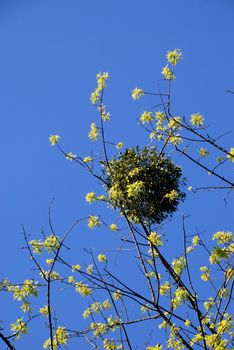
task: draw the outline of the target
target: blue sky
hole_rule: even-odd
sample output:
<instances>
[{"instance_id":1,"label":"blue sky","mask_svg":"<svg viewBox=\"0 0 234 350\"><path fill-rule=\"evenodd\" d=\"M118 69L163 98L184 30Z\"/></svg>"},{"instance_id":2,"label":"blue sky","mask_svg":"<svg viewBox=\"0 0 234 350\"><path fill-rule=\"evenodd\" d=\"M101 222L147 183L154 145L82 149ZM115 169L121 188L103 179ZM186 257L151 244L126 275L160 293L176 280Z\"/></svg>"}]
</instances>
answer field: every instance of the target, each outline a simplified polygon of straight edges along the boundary
<instances>
[{"instance_id":1,"label":"blue sky","mask_svg":"<svg viewBox=\"0 0 234 350\"><path fill-rule=\"evenodd\" d=\"M95 147L87 137L90 124L98 117L88 98L95 87L95 75L100 71L108 71L110 75L106 97L106 103L111 113L111 124L107 126L108 137L115 142L123 141L126 146L143 145L148 142L147 136L137 124L137 118L144 109L150 108L156 103L150 96L136 103L131 99L130 90L138 85L148 91L156 91L161 79L160 72L165 62L165 54L168 49L180 48L183 53L183 60L176 72L177 77L173 87L173 112L177 115L188 116L192 113L202 112L207 122L208 130L215 137L227 131L233 131L233 95L226 93L227 88L234 90L234 61L233 19L234 5L233 0L177 0L120 1L34 0L0 0L0 80L1 156L2 161L0 195L0 220L2 239L0 259L1 265L1 278L8 276L13 280L23 279L31 275L29 260L25 250L20 249L23 245L21 225L34 237L39 238L42 226L48 231L48 206L54 196L53 218L57 230L62 232L76 219L99 209L88 206L84 199L86 193L98 189L96 182L75 165L67 161L49 145L48 137L51 133L59 134L66 150L85 157ZM200 193L193 199L190 193L187 200L181 209L186 215L191 215L190 226L192 230L196 227L208 234L221 229L232 229L230 219L233 208L233 199L229 199L227 208L223 200L223 193ZM105 233L90 233L84 224L77 232L73 243L82 255L82 248L93 246L102 247L108 241L107 246L119 247L117 237L106 238ZM201 171L186 163L184 171L190 185L212 184ZM16 304L9 306L1 317L14 321ZM233 147L233 132L222 139L225 147ZM73 249L74 258L78 252ZM39 343L34 349L40 349ZM64 314L67 319L66 309Z\"/></svg>"}]
</instances>

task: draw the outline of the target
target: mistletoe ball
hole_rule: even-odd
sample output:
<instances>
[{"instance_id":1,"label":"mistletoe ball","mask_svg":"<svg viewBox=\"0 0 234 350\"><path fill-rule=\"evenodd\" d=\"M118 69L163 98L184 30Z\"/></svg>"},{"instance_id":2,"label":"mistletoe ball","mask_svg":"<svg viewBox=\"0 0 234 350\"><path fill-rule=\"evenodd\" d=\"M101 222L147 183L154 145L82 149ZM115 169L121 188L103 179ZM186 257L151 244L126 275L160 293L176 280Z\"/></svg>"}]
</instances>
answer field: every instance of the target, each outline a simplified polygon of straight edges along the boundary
<instances>
[{"instance_id":1,"label":"mistletoe ball","mask_svg":"<svg viewBox=\"0 0 234 350\"><path fill-rule=\"evenodd\" d=\"M140 149L138 146L136 149L132 148L128 149L112 160L104 163L104 174L106 183L106 187L109 197L109 202L115 209L119 209L122 214L126 215L128 219L136 223L158 224L173 214L176 210L180 201L185 199L185 193L180 190L182 182L181 178L182 174L181 168L173 163L171 159L162 153L158 153L154 148L146 148Z\"/></svg>"}]
</instances>

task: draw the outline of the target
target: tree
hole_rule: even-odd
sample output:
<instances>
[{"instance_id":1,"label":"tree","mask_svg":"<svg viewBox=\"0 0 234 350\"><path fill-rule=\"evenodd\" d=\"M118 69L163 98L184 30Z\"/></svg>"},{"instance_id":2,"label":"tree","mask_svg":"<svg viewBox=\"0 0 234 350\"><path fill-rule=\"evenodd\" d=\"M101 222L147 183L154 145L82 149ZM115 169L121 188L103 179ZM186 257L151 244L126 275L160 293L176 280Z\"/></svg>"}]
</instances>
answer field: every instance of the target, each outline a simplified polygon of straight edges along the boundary
<instances>
[{"instance_id":1,"label":"tree","mask_svg":"<svg viewBox=\"0 0 234 350\"><path fill-rule=\"evenodd\" d=\"M219 143L221 136L213 138L207 134L204 118L200 113L191 114L190 119L173 115L171 103L171 86L175 77L175 67L182 57L181 51L177 49L166 53L167 64L161 71L167 92L148 93L139 87L131 91L133 100L149 95L160 100L156 111L144 111L140 117L139 123L150 138L150 143L142 149L138 146L122 151L124 145L121 141L116 144L106 140L105 123L111 119L104 102L104 94L109 77L108 73L97 73L97 87L91 95L91 101L99 113L99 123L92 123L88 136L92 141L101 143L101 152L84 157L63 150L59 135L49 135L51 146L56 146L63 156L80 166L102 186L103 194L89 193L85 196L88 203L104 203L109 211L116 213L117 217L113 223L107 223L102 214L80 218L62 235L58 235L52 223L51 204L49 211L50 235L42 233L41 239L32 239L23 226L25 247L35 267L34 277L15 283L7 279L1 281L1 290L11 294L20 304L22 315L11 326L11 335L2 327L0 337L8 349L17 349L18 340L30 334L30 328L34 327L37 319L45 318L47 335L42 348L54 350L74 344L79 347L80 338L85 340L86 348L113 350L118 349L145 349L149 350L174 349L232 349L234 345L232 312L234 280L233 259L234 243L231 231L217 231L207 237L202 232L190 233L187 229L187 215L182 215L180 242L183 249L171 259L171 255L167 250L174 238L167 232L168 222L173 226L173 215L182 201L186 201L187 186L182 167L176 163L182 157L196 167L200 167L205 175L209 174L214 182L212 186L196 187L188 186L188 190L195 194L205 190L225 190L226 196L233 191L234 183L230 177L229 167L234 161L234 148L226 149ZM85 221L91 230L100 228L121 234L117 255L127 250L129 254L127 259L137 282L134 286L128 282L129 269L118 268L115 264L116 252L97 252L86 247L85 263L81 264L80 259L74 264L70 261L67 241L72 235L74 229ZM87 300L86 306L77 316L80 322L71 327L63 324L62 318L56 314L56 294L64 295L66 289L73 290L72 298L83 304L83 299ZM141 343L133 335L133 328L141 332ZM197 254L205 255L206 265L201 265ZM64 298L69 308L73 307L73 299ZM35 297L39 298L40 307L37 313ZM207 146L215 151L209 153ZM200 270L200 276L193 266ZM46 302L42 304L43 296Z\"/></svg>"}]
</instances>

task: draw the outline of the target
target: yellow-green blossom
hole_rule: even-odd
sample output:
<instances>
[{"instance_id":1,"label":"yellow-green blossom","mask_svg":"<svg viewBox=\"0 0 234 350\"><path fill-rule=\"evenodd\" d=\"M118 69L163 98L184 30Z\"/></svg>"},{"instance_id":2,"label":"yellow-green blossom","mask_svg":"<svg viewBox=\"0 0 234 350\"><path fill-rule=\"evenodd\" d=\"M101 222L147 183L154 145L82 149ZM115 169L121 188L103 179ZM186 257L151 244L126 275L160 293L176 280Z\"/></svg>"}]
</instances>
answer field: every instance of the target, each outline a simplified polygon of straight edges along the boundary
<instances>
[{"instance_id":1,"label":"yellow-green blossom","mask_svg":"<svg viewBox=\"0 0 234 350\"><path fill-rule=\"evenodd\" d=\"M23 302L23 303L20 307L23 312L26 313L31 313L32 309L31 307L31 303L30 302L26 302L27 301Z\"/></svg>"},{"instance_id":2,"label":"yellow-green blossom","mask_svg":"<svg viewBox=\"0 0 234 350\"><path fill-rule=\"evenodd\" d=\"M99 254L98 257L97 256L99 262L107 262L107 258L106 255L102 254Z\"/></svg>"},{"instance_id":3,"label":"yellow-green blossom","mask_svg":"<svg viewBox=\"0 0 234 350\"><path fill-rule=\"evenodd\" d=\"M96 337L100 337L99 336L108 332L109 328L107 324L99 323L101 322L95 323L97 322L92 322L90 325L90 327L93 331L94 329L94 334Z\"/></svg>"},{"instance_id":4,"label":"yellow-green blossom","mask_svg":"<svg viewBox=\"0 0 234 350\"><path fill-rule=\"evenodd\" d=\"M136 168L134 168L134 169L130 171L128 175L131 177L133 177L139 174L141 170L142 169Z\"/></svg>"},{"instance_id":5,"label":"yellow-green blossom","mask_svg":"<svg viewBox=\"0 0 234 350\"><path fill-rule=\"evenodd\" d=\"M218 323L218 327L217 328L218 334L223 334L227 332L230 332L233 327L233 323L232 316L227 313L223 316L226 318L222 319L223 320Z\"/></svg>"},{"instance_id":6,"label":"yellow-green blossom","mask_svg":"<svg viewBox=\"0 0 234 350\"><path fill-rule=\"evenodd\" d=\"M160 328L158 329L167 328L168 324L166 320L164 320L161 324L160 323L158 327Z\"/></svg>"},{"instance_id":7,"label":"yellow-green blossom","mask_svg":"<svg viewBox=\"0 0 234 350\"><path fill-rule=\"evenodd\" d=\"M210 263L213 264L219 264L222 258L223 259L227 259L229 257L229 253L227 249L225 248L218 247L214 247L209 258Z\"/></svg>"},{"instance_id":8,"label":"yellow-green blossom","mask_svg":"<svg viewBox=\"0 0 234 350\"><path fill-rule=\"evenodd\" d=\"M96 194L94 192L90 192L86 194L86 202L90 203L94 202L96 198Z\"/></svg>"},{"instance_id":9,"label":"yellow-green blossom","mask_svg":"<svg viewBox=\"0 0 234 350\"><path fill-rule=\"evenodd\" d=\"M122 195L122 193L117 184L115 184L110 188L109 193L110 198L116 201L116 200L120 200Z\"/></svg>"},{"instance_id":10,"label":"yellow-green blossom","mask_svg":"<svg viewBox=\"0 0 234 350\"><path fill-rule=\"evenodd\" d=\"M97 84L100 90L101 88L101 90L104 89L106 86L106 80L110 79L109 78L109 76L108 72L101 72L96 75Z\"/></svg>"},{"instance_id":11,"label":"yellow-green blossom","mask_svg":"<svg viewBox=\"0 0 234 350\"><path fill-rule=\"evenodd\" d=\"M149 242L154 245L156 246L160 246L164 244L163 243L161 239L161 235L158 235L156 232L152 231L151 231L148 237Z\"/></svg>"},{"instance_id":12,"label":"yellow-green blossom","mask_svg":"<svg viewBox=\"0 0 234 350\"><path fill-rule=\"evenodd\" d=\"M88 132L88 137L93 141L97 141L98 139L99 134L98 129L95 123L92 123L90 129L89 134Z\"/></svg>"},{"instance_id":13,"label":"yellow-green blossom","mask_svg":"<svg viewBox=\"0 0 234 350\"><path fill-rule=\"evenodd\" d=\"M175 78L175 76L169 67L166 65L167 66L163 67L161 74L163 75L166 80L174 80Z\"/></svg>"},{"instance_id":14,"label":"yellow-green blossom","mask_svg":"<svg viewBox=\"0 0 234 350\"><path fill-rule=\"evenodd\" d=\"M168 62L169 63L170 63L175 66L178 62L178 61L182 59L182 54L180 49L175 49L172 51L167 51L166 57Z\"/></svg>"},{"instance_id":15,"label":"yellow-green blossom","mask_svg":"<svg viewBox=\"0 0 234 350\"><path fill-rule=\"evenodd\" d=\"M49 311L48 305L45 305L45 306L39 309L40 314L42 314L44 316L48 317Z\"/></svg>"},{"instance_id":16,"label":"yellow-green blossom","mask_svg":"<svg viewBox=\"0 0 234 350\"><path fill-rule=\"evenodd\" d=\"M37 296L38 292L37 282L36 282L33 280L25 280L22 287L21 285L21 287L17 285L11 285L7 286L7 288L9 292L13 293L13 298L19 301L23 301L30 296Z\"/></svg>"},{"instance_id":17,"label":"yellow-green blossom","mask_svg":"<svg viewBox=\"0 0 234 350\"><path fill-rule=\"evenodd\" d=\"M220 244L229 243L233 241L233 236L232 232L231 232L220 231L215 233L213 235L213 240L215 240L216 239L218 244Z\"/></svg>"},{"instance_id":18,"label":"yellow-green blossom","mask_svg":"<svg viewBox=\"0 0 234 350\"><path fill-rule=\"evenodd\" d=\"M145 313L150 310L149 306L147 303L146 305L142 305L141 308L141 312L144 313Z\"/></svg>"},{"instance_id":19,"label":"yellow-green blossom","mask_svg":"<svg viewBox=\"0 0 234 350\"><path fill-rule=\"evenodd\" d=\"M49 235L51 236L47 236L43 244L44 248L46 248L46 249L48 253L55 252L60 246L59 238L58 237L54 235Z\"/></svg>"},{"instance_id":20,"label":"yellow-green blossom","mask_svg":"<svg viewBox=\"0 0 234 350\"><path fill-rule=\"evenodd\" d=\"M190 120L191 124L194 126L203 126L204 119L202 115L199 113L195 113L197 114L192 114Z\"/></svg>"},{"instance_id":21,"label":"yellow-green blossom","mask_svg":"<svg viewBox=\"0 0 234 350\"><path fill-rule=\"evenodd\" d=\"M145 276L148 278L152 278L156 277L156 275L154 271L152 271L148 273L145 273Z\"/></svg>"},{"instance_id":22,"label":"yellow-green blossom","mask_svg":"<svg viewBox=\"0 0 234 350\"><path fill-rule=\"evenodd\" d=\"M128 197L136 197L142 190L144 183L143 181L137 181L131 184L127 185L127 193Z\"/></svg>"},{"instance_id":23,"label":"yellow-green blossom","mask_svg":"<svg viewBox=\"0 0 234 350\"><path fill-rule=\"evenodd\" d=\"M113 298L114 300L118 300L122 299L122 294L120 290L116 290L113 294Z\"/></svg>"},{"instance_id":24,"label":"yellow-green blossom","mask_svg":"<svg viewBox=\"0 0 234 350\"><path fill-rule=\"evenodd\" d=\"M99 195L101 196L97 196L96 199L101 201L105 201L106 199L105 195Z\"/></svg>"},{"instance_id":25,"label":"yellow-green blossom","mask_svg":"<svg viewBox=\"0 0 234 350\"><path fill-rule=\"evenodd\" d=\"M204 266L202 267L200 267L200 271L203 272L201 276L201 279L206 282L209 281L210 277L210 269L208 267Z\"/></svg>"},{"instance_id":26,"label":"yellow-green blossom","mask_svg":"<svg viewBox=\"0 0 234 350\"><path fill-rule=\"evenodd\" d=\"M180 129L181 129L181 118L180 116L176 116L174 117L173 117L169 119L167 127L170 129L175 130L173 131Z\"/></svg>"},{"instance_id":27,"label":"yellow-green blossom","mask_svg":"<svg viewBox=\"0 0 234 350\"><path fill-rule=\"evenodd\" d=\"M166 117L165 113L161 112L162 111L157 111L155 114L155 118L160 121L162 122L166 120Z\"/></svg>"},{"instance_id":28,"label":"yellow-green blossom","mask_svg":"<svg viewBox=\"0 0 234 350\"><path fill-rule=\"evenodd\" d=\"M177 258L172 261L172 264L173 268L177 275L181 275L183 271L183 270L186 266L186 261L184 256Z\"/></svg>"},{"instance_id":29,"label":"yellow-green blossom","mask_svg":"<svg viewBox=\"0 0 234 350\"><path fill-rule=\"evenodd\" d=\"M206 335L205 338L206 343L209 348L209 349L222 350L226 350L227 348L227 340L225 339L220 339L220 335L218 334L214 334L210 335Z\"/></svg>"},{"instance_id":30,"label":"yellow-green blossom","mask_svg":"<svg viewBox=\"0 0 234 350\"><path fill-rule=\"evenodd\" d=\"M198 150L198 152L201 157L205 157L205 156L209 155L209 151L206 149L202 147Z\"/></svg>"},{"instance_id":31,"label":"yellow-green blossom","mask_svg":"<svg viewBox=\"0 0 234 350\"><path fill-rule=\"evenodd\" d=\"M153 120L152 113L153 112L150 112L144 111L141 115L140 119L143 124L150 122Z\"/></svg>"},{"instance_id":32,"label":"yellow-green blossom","mask_svg":"<svg viewBox=\"0 0 234 350\"><path fill-rule=\"evenodd\" d=\"M106 300L102 303L102 308L104 309L108 309L112 307L112 305L109 301L108 299Z\"/></svg>"},{"instance_id":33,"label":"yellow-green blossom","mask_svg":"<svg viewBox=\"0 0 234 350\"><path fill-rule=\"evenodd\" d=\"M225 277L227 281L232 280L230 279L234 278L234 269L230 268L228 268L225 272Z\"/></svg>"},{"instance_id":34,"label":"yellow-green blossom","mask_svg":"<svg viewBox=\"0 0 234 350\"><path fill-rule=\"evenodd\" d=\"M160 295L168 295L170 291L171 287L169 282L167 280L164 284L160 285L160 290L159 288Z\"/></svg>"},{"instance_id":35,"label":"yellow-green blossom","mask_svg":"<svg viewBox=\"0 0 234 350\"><path fill-rule=\"evenodd\" d=\"M71 161L77 158L77 156L71 152L70 151L67 155L66 153L66 159L67 159Z\"/></svg>"},{"instance_id":36,"label":"yellow-green blossom","mask_svg":"<svg viewBox=\"0 0 234 350\"><path fill-rule=\"evenodd\" d=\"M87 296L91 294L92 294L92 292L88 285L83 283L84 282L76 282L75 284L75 288L78 293L82 296Z\"/></svg>"},{"instance_id":37,"label":"yellow-green blossom","mask_svg":"<svg viewBox=\"0 0 234 350\"><path fill-rule=\"evenodd\" d=\"M144 91L143 90L139 88L134 88L136 89L132 90L132 94L131 95L134 100L136 100L140 98L140 97L144 95Z\"/></svg>"},{"instance_id":38,"label":"yellow-green blossom","mask_svg":"<svg viewBox=\"0 0 234 350\"><path fill-rule=\"evenodd\" d=\"M100 220L98 216L92 216L90 215L88 219L88 226L90 229L94 229L96 227L100 227L101 225Z\"/></svg>"},{"instance_id":39,"label":"yellow-green blossom","mask_svg":"<svg viewBox=\"0 0 234 350\"><path fill-rule=\"evenodd\" d=\"M149 346L145 349L148 350L162 350L163 349L162 345L158 344L155 346Z\"/></svg>"},{"instance_id":40,"label":"yellow-green blossom","mask_svg":"<svg viewBox=\"0 0 234 350\"><path fill-rule=\"evenodd\" d=\"M103 105L98 106L97 108L101 115L101 119L104 121L109 121L110 119L110 113L108 112L106 112L106 106L102 104Z\"/></svg>"},{"instance_id":41,"label":"yellow-green blossom","mask_svg":"<svg viewBox=\"0 0 234 350\"><path fill-rule=\"evenodd\" d=\"M49 265L52 265L54 261L54 259L46 259L46 263Z\"/></svg>"},{"instance_id":42,"label":"yellow-green blossom","mask_svg":"<svg viewBox=\"0 0 234 350\"><path fill-rule=\"evenodd\" d=\"M72 283L71 284L75 282L74 277L72 276L68 276L68 283Z\"/></svg>"},{"instance_id":43,"label":"yellow-green blossom","mask_svg":"<svg viewBox=\"0 0 234 350\"><path fill-rule=\"evenodd\" d=\"M91 264L89 265L88 266L86 270L88 274L92 274L93 272L93 265Z\"/></svg>"},{"instance_id":44,"label":"yellow-green blossom","mask_svg":"<svg viewBox=\"0 0 234 350\"><path fill-rule=\"evenodd\" d=\"M203 304L206 311L207 312L210 310L213 305L215 305L215 303L212 297L209 297L207 301Z\"/></svg>"},{"instance_id":45,"label":"yellow-green blossom","mask_svg":"<svg viewBox=\"0 0 234 350\"><path fill-rule=\"evenodd\" d=\"M110 230L113 231L117 231L118 230L118 226L117 225L113 223L114 224L109 225Z\"/></svg>"},{"instance_id":46,"label":"yellow-green blossom","mask_svg":"<svg viewBox=\"0 0 234 350\"><path fill-rule=\"evenodd\" d=\"M106 72L102 72L104 73L99 73L96 75L97 85L97 86L95 90L91 95L90 97L92 104L96 104L98 101L100 97L100 95L103 90L106 86L106 80L109 79L109 74Z\"/></svg>"},{"instance_id":47,"label":"yellow-green blossom","mask_svg":"<svg viewBox=\"0 0 234 350\"><path fill-rule=\"evenodd\" d=\"M192 252L194 249L194 247L192 246L188 246L186 249L186 253L188 254Z\"/></svg>"},{"instance_id":48,"label":"yellow-green blossom","mask_svg":"<svg viewBox=\"0 0 234 350\"><path fill-rule=\"evenodd\" d=\"M115 147L119 150L123 147L124 143L122 142L118 142L120 143L117 143Z\"/></svg>"},{"instance_id":49,"label":"yellow-green blossom","mask_svg":"<svg viewBox=\"0 0 234 350\"><path fill-rule=\"evenodd\" d=\"M171 134L173 135L169 137L169 143L170 143L176 146L176 145L180 145L178 144L182 143L182 139L178 133L177 135Z\"/></svg>"},{"instance_id":50,"label":"yellow-green blossom","mask_svg":"<svg viewBox=\"0 0 234 350\"><path fill-rule=\"evenodd\" d=\"M61 346L59 345L67 344L67 343L69 336L65 328L66 327L58 327L55 332L54 335L52 342L53 342L53 349L56 350ZM49 338L44 342L43 347L45 349L49 348L50 349L52 348L51 339Z\"/></svg>"},{"instance_id":51,"label":"yellow-green blossom","mask_svg":"<svg viewBox=\"0 0 234 350\"><path fill-rule=\"evenodd\" d=\"M93 158L89 156L83 158L83 162L88 163L93 161Z\"/></svg>"},{"instance_id":52,"label":"yellow-green blossom","mask_svg":"<svg viewBox=\"0 0 234 350\"><path fill-rule=\"evenodd\" d=\"M48 279L52 280L56 280L59 279L59 274L55 271L46 271L42 269L41 268L40 276L44 279L48 280Z\"/></svg>"},{"instance_id":53,"label":"yellow-green blossom","mask_svg":"<svg viewBox=\"0 0 234 350\"><path fill-rule=\"evenodd\" d=\"M72 265L72 269L73 273L75 271L80 271L81 270L81 266L78 264L76 265Z\"/></svg>"},{"instance_id":54,"label":"yellow-green blossom","mask_svg":"<svg viewBox=\"0 0 234 350\"><path fill-rule=\"evenodd\" d=\"M93 91L90 97L91 101L92 104L96 104L98 101L100 95L100 91L99 89L95 89L94 93Z\"/></svg>"},{"instance_id":55,"label":"yellow-green blossom","mask_svg":"<svg viewBox=\"0 0 234 350\"><path fill-rule=\"evenodd\" d=\"M60 136L58 135L50 135L49 138L51 145L53 146L58 143L58 142L60 138Z\"/></svg>"},{"instance_id":56,"label":"yellow-green blossom","mask_svg":"<svg viewBox=\"0 0 234 350\"><path fill-rule=\"evenodd\" d=\"M176 190L172 190L164 196L166 197L164 198L167 198L171 201L176 200L178 197L179 196L177 191Z\"/></svg>"},{"instance_id":57,"label":"yellow-green blossom","mask_svg":"<svg viewBox=\"0 0 234 350\"><path fill-rule=\"evenodd\" d=\"M11 326L11 330L15 335L16 333L16 338L19 339L20 335L23 334L27 334L28 328L26 323L24 321L23 323L23 318L18 318L15 323L12 323Z\"/></svg>"},{"instance_id":58,"label":"yellow-green blossom","mask_svg":"<svg viewBox=\"0 0 234 350\"><path fill-rule=\"evenodd\" d=\"M176 309L177 307L188 299L188 291L187 293L186 289L182 288L177 288L174 294L174 298L171 299L171 307L172 305L173 309Z\"/></svg>"},{"instance_id":59,"label":"yellow-green blossom","mask_svg":"<svg viewBox=\"0 0 234 350\"><path fill-rule=\"evenodd\" d=\"M194 246L198 246L196 245L200 244L200 239L198 235L195 235L192 240L193 247Z\"/></svg>"},{"instance_id":60,"label":"yellow-green blossom","mask_svg":"<svg viewBox=\"0 0 234 350\"><path fill-rule=\"evenodd\" d=\"M227 157L230 161L234 162L234 147L232 148L230 148L229 153L227 156Z\"/></svg>"}]
</instances>

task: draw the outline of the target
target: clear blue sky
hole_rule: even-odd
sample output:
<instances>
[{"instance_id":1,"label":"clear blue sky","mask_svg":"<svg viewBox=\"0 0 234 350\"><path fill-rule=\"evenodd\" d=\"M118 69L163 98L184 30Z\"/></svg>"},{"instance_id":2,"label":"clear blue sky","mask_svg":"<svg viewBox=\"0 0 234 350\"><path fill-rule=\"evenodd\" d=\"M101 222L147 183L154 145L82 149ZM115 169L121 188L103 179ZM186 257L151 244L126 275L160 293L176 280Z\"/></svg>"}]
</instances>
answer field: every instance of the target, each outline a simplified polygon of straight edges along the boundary
<instances>
[{"instance_id":1,"label":"clear blue sky","mask_svg":"<svg viewBox=\"0 0 234 350\"><path fill-rule=\"evenodd\" d=\"M56 197L53 213L56 229L61 233L77 218L99 210L86 204L84 198L87 191L98 190L95 182L71 162L65 161L58 152L49 145L48 136L52 133L59 134L66 149L82 156L88 155L94 146L87 138L90 122L97 120L96 110L90 105L89 96L95 86L95 75L100 71L108 71L110 75L106 101L112 117L108 130L109 136L114 142L123 141L127 147L148 142L142 129L137 126L137 118L143 110L152 107L155 101L149 97L138 103L131 100L130 90L138 85L148 91L156 91L159 82L161 69L165 62L165 53L168 49L181 48L184 60L178 68L176 81L173 87L173 110L176 115L188 116L192 113L201 112L205 117L211 134L215 136L234 129L233 115L234 95L226 93L227 88L234 90L234 47L233 30L234 4L232 0L149 0L144 2L139 0L120 1L38 0L0 0L0 109L1 127L0 132L1 156L0 213L1 243L0 263L2 267L0 274L1 279L7 276L12 280L19 282L32 274L26 251L20 249L24 244L20 233L22 222L33 237L39 238L42 227L48 230L47 213L51 198ZM189 194L188 199L181 209L186 215L192 215L190 225L210 234L219 229L231 229L230 214L233 210L233 202L230 198L226 209L221 193L208 195L200 193L195 199ZM74 258L86 260L81 254L84 247L96 246L103 247L107 239L109 247L118 247L119 239L106 237L106 233L90 233L84 225L75 234L72 252ZM188 163L184 171L190 185L212 184L209 179L204 178L200 170L195 170ZM1 306L1 318L12 321L19 315L16 303ZM30 339L22 342L17 349L41 348ZM79 322L74 312L71 317L64 308L64 324L67 320ZM233 133L222 140L226 147L233 147ZM75 342L69 349L76 349ZM77 314L83 309L78 307Z\"/></svg>"}]
</instances>

